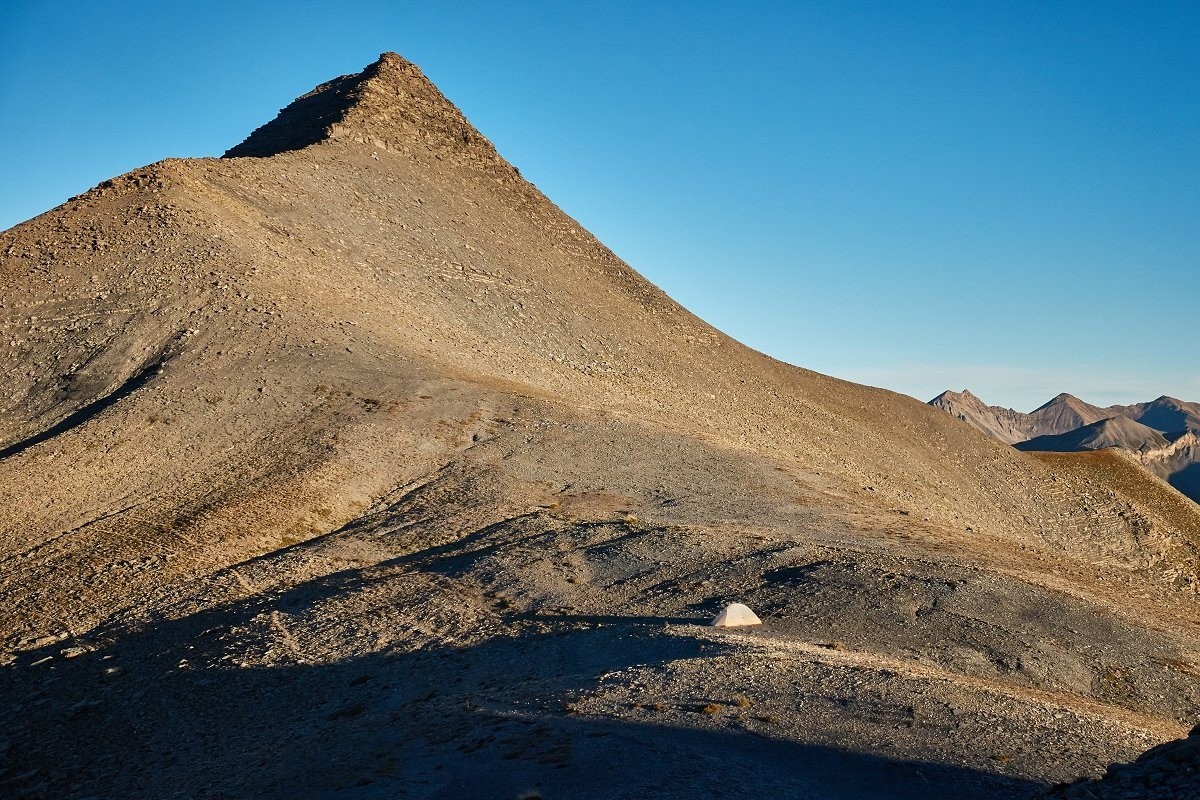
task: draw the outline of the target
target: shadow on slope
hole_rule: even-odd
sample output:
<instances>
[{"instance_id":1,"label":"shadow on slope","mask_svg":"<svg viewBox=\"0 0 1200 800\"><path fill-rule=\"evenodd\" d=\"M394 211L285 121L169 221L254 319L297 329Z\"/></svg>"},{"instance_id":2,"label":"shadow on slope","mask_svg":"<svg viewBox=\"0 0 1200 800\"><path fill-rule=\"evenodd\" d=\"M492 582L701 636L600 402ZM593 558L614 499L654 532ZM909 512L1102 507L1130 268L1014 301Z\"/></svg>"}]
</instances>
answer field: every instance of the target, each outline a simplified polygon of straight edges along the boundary
<instances>
[{"instance_id":1,"label":"shadow on slope","mask_svg":"<svg viewBox=\"0 0 1200 800\"><path fill-rule=\"evenodd\" d=\"M362 74L342 76L322 84L294 101L282 110L277 118L255 130L245 141L227 151L222 157L267 157L284 152L302 149L325 139L331 126L343 119L364 79Z\"/></svg>"},{"instance_id":2,"label":"shadow on slope","mask_svg":"<svg viewBox=\"0 0 1200 800\"><path fill-rule=\"evenodd\" d=\"M15 442L0 449L0 460L17 455L34 446L85 423L143 387L161 372L170 358L174 356L178 337L166 345L122 383L112 391L70 413L61 420L42 431Z\"/></svg>"},{"instance_id":3,"label":"shadow on slope","mask_svg":"<svg viewBox=\"0 0 1200 800\"><path fill-rule=\"evenodd\" d=\"M1168 482L1182 494L1200 504L1200 463L1193 463L1168 477Z\"/></svg>"},{"instance_id":4,"label":"shadow on slope","mask_svg":"<svg viewBox=\"0 0 1200 800\"><path fill-rule=\"evenodd\" d=\"M151 796L156 797L515 797L536 785L547 798L771 796L826 798L1021 798L1043 787L1033 783L952 766L895 760L856 752L852 741L842 750L771 739L737 726L735 720L696 714L696 726L676 727L647 721L583 716L575 705L615 670L697 657L697 640L686 636L654 634L663 621L647 618L508 620L509 630L461 647L443 640L414 649L384 648L359 656L306 664L305 645L287 635L284 607L296 611L333 589L320 578L303 590L257 595L176 619L155 621L136 631L109 631L83 643L60 642L23 653L0 674L5 760L0 786L9 797ZM294 651L282 655L264 645L263 628L279 628ZM88 651L62 650L75 643Z\"/></svg>"}]
</instances>

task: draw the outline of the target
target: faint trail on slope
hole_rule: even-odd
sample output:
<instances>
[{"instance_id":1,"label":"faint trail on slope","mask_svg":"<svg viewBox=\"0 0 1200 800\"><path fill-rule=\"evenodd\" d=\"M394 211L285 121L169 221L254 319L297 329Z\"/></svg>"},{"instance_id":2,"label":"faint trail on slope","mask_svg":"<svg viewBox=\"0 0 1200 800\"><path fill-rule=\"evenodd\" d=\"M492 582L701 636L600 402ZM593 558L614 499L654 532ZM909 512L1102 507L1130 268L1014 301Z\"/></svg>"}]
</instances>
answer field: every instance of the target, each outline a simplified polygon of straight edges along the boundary
<instances>
[{"instance_id":1,"label":"faint trail on slope","mask_svg":"<svg viewBox=\"0 0 1200 800\"><path fill-rule=\"evenodd\" d=\"M160 350L156 357L150 360L113 391L76 410L45 430L0 449L0 460L15 456L34 446L81 425L135 392L144 386L162 371L168 361L175 355L173 345L179 340L178 336Z\"/></svg>"},{"instance_id":2,"label":"faint trail on slope","mask_svg":"<svg viewBox=\"0 0 1200 800\"><path fill-rule=\"evenodd\" d=\"M876 670L887 669L905 677L948 682L997 696L1013 697L1046 706L1069 710L1104 720L1117 720L1134 729L1167 739L1178 738L1186 734L1187 728L1178 723L1137 713L1124 708L1088 699L1080 695L1029 688L960 674L917 662L894 658L877 653L830 649L806 642L781 639L770 639L757 635L700 628L701 633L714 640L738 643L762 650L776 657L798 655L808 660L830 665ZM687 630L686 635L696 636L696 630Z\"/></svg>"}]
</instances>

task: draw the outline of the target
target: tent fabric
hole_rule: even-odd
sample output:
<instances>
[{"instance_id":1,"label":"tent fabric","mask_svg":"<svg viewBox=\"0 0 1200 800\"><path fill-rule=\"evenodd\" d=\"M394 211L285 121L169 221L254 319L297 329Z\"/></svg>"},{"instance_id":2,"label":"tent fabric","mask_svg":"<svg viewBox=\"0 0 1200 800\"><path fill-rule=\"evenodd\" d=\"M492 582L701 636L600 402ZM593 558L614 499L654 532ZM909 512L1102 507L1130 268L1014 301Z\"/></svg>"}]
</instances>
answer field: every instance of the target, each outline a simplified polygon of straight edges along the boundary
<instances>
[{"instance_id":1,"label":"tent fabric","mask_svg":"<svg viewBox=\"0 0 1200 800\"><path fill-rule=\"evenodd\" d=\"M711 623L712 626L721 627L729 627L759 625L762 621L749 607L740 603L734 603L725 607Z\"/></svg>"}]
</instances>

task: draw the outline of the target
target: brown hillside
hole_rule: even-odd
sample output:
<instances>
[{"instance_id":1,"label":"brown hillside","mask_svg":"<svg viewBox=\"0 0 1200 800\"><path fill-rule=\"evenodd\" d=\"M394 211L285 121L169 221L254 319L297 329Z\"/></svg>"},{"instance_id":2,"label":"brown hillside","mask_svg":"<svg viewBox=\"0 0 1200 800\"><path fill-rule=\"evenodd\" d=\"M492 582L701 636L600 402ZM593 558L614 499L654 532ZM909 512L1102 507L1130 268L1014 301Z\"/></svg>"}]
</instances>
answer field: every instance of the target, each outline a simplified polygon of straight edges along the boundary
<instances>
[{"instance_id":1,"label":"brown hillside","mask_svg":"<svg viewBox=\"0 0 1200 800\"><path fill-rule=\"evenodd\" d=\"M800 788L822 797L1019 797L1181 734L1198 704L1197 522L1141 491L1097 503L1108 478L1016 451L917 401L779 363L721 334L654 288L524 180L410 62L388 53L364 72L319 86L221 159L169 160L126 174L0 235L0 629L8 765L0 784L11 796L290 796L301 785L317 796L513 797L537 784L547 796L690 797L727 790L773 797ZM730 600L748 602L765 620L761 629L724 631L701 626Z\"/></svg>"}]
</instances>

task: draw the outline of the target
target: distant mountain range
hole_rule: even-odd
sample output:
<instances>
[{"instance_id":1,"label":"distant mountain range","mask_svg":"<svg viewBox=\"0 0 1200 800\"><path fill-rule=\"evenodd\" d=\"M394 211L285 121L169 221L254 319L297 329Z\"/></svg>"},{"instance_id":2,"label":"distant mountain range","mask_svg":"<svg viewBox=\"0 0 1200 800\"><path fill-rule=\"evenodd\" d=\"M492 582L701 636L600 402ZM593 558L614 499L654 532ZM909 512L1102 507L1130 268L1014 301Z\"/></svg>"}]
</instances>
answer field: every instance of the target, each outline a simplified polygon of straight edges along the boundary
<instances>
[{"instance_id":1,"label":"distant mountain range","mask_svg":"<svg viewBox=\"0 0 1200 800\"><path fill-rule=\"evenodd\" d=\"M965 389L961 392L946 391L928 402L993 437L1026 451L1071 452L1116 448L1130 452L1147 469L1196 502L1200 499L1200 404L1163 396L1148 402L1122 406L1097 407L1067 393L1060 394L1029 414L987 404Z\"/></svg>"}]
</instances>

